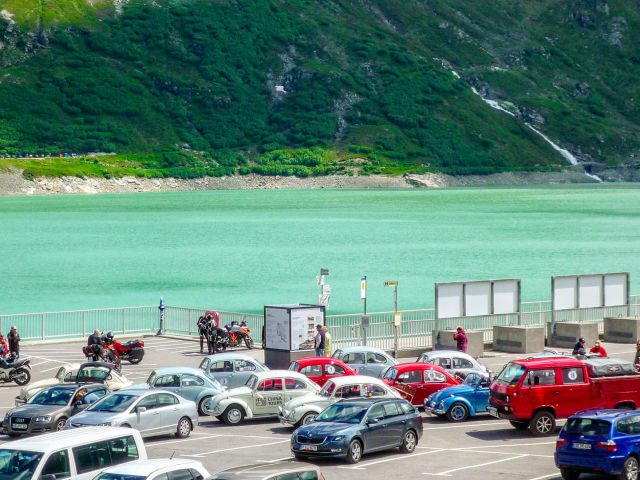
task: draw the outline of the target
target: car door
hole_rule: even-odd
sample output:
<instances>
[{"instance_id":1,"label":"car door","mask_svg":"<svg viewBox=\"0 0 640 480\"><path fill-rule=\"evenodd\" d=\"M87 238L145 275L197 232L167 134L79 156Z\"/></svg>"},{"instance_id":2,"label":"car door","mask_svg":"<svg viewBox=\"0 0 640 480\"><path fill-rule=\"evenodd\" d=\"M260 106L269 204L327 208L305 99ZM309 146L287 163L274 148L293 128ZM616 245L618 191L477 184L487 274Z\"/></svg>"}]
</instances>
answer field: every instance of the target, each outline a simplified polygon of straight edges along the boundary
<instances>
[{"instance_id":1,"label":"car door","mask_svg":"<svg viewBox=\"0 0 640 480\"><path fill-rule=\"evenodd\" d=\"M79 412L84 410L94 403L99 400L105 396L109 393L106 387L94 387L93 388L89 388L87 393L80 401L80 405L77 405L73 413L74 415Z\"/></svg>"},{"instance_id":2,"label":"car door","mask_svg":"<svg viewBox=\"0 0 640 480\"><path fill-rule=\"evenodd\" d=\"M342 356L341 360L351 368L358 374L366 375L366 368L365 356L364 352L354 352L350 353L347 353Z\"/></svg>"},{"instance_id":3,"label":"car door","mask_svg":"<svg viewBox=\"0 0 640 480\"><path fill-rule=\"evenodd\" d=\"M312 381L316 383L322 387L326 381L323 377L323 366L320 364L311 364L302 368L299 372L306 376Z\"/></svg>"},{"instance_id":4,"label":"car door","mask_svg":"<svg viewBox=\"0 0 640 480\"><path fill-rule=\"evenodd\" d=\"M419 399L424 398L425 384L423 378L423 371L420 369L415 369L413 370L409 370L398 375L396 382L398 385L398 389L405 394L408 401L415 405L422 405L423 401Z\"/></svg>"},{"instance_id":5,"label":"car door","mask_svg":"<svg viewBox=\"0 0 640 480\"><path fill-rule=\"evenodd\" d=\"M560 369L562 384L558 386L557 391L558 402L557 413L558 417L566 417L573 414L584 401L585 398L589 398L591 394L589 384L585 382L583 367L566 367Z\"/></svg>"},{"instance_id":6,"label":"car door","mask_svg":"<svg viewBox=\"0 0 640 480\"><path fill-rule=\"evenodd\" d=\"M66 449L65 449L51 453L48 457L41 473L41 478L47 475L55 475L55 480L63 480L71 477L70 459L69 450Z\"/></svg>"},{"instance_id":7,"label":"car door","mask_svg":"<svg viewBox=\"0 0 640 480\"><path fill-rule=\"evenodd\" d=\"M229 388L233 388L240 385L234 377L234 368L232 360L222 360L220 361L212 361L209 365L209 376L219 381L221 385L226 386Z\"/></svg>"},{"instance_id":8,"label":"car door","mask_svg":"<svg viewBox=\"0 0 640 480\"><path fill-rule=\"evenodd\" d=\"M235 360L233 363L233 372L232 377L229 381L229 388L233 388L245 385L249 377L255 372L260 370L255 362L245 360Z\"/></svg>"},{"instance_id":9,"label":"car door","mask_svg":"<svg viewBox=\"0 0 640 480\"><path fill-rule=\"evenodd\" d=\"M364 451L368 452L384 448L389 439L385 438L386 433L385 431L386 425L384 422L385 412L382 404L375 404L370 409L365 420L365 427L363 430L362 435L364 443Z\"/></svg>"},{"instance_id":10,"label":"car door","mask_svg":"<svg viewBox=\"0 0 640 480\"><path fill-rule=\"evenodd\" d=\"M253 395L254 411L254 415L272 415L277 413L277 408L284 403L284 397L283 382L282 378L272 378L262 380L258 385Z\"/></svg>"},{"instance_id":11,"label":"car door","mask_svg":"<svg viewBox=\"0 0 640 480\"><path fill-rule=\"evenodd\" d=\"M184 398L192 401L196 401L199 395L205 387L205 383L203 379L195 375L189 374L182 374L180 377L180 383L181 385L178 394Z\"/></svg>"},{"instance_id":12,"label":"car door","mask_svg":"<svg viewBox=\"0 0 640 480\"><path fill-rule=\"evenodd\" d=\"M406 421L404 413L399 408L397 403L393 402L383 403L385 414L383 422L385 423L384 433L385 445L386 448L391 448L399 446L403 437Z\"/></svg>"},{"instance_id":13,"label":"car door","mask_svg":"<svg viewBox=\"0 0 640 480\"><path fill-rule=\"evenodd\" d=\"M180 401L176 396L169 393L158 393L158 405L157 409L160 414L160 420L158 429L158 433L163 432L171 433L175 431L180 418L184 415L180 408Z\"/></svg>"},{"instance_id":14,"label":"car door","mask_svg":"<svg viewBox=\"0 0 640 480\"><path fill-rule=\"evenodd\" d=\"M301 380L296 378L284 378L284 401L285 403L295 398L305 395L309 393L309 389L307 385Z\"/></svg>"},{"instance_id":15,"label":"car door","mask_svg":"<svg viewBox=\"0 0 640 480\"><path fill-rule=\"evenodd\" d=\"M154 388L166 390L176 393L179 393L181 388L180 377L178 374L170 374L158 376L155 380L153 384Z\"/></svg>"},{"instance_id":16,"label":"car door","mask_svg":"<svg viewBox=\"0 0 640 480\"><path fill-rule=\"evenodd\" d=\"M375 377L380 378L383 373L391 364L386 357L378 353L374 352L366 352L366 361L365 374Z\"/></svg>"},{"instance_id":17,"label":"car door","mask_svg":"<svg viewBox=\"0 0 640 480\"><path fill-rule=\"evenodd\" d=\"M160 413L157 408L158 406L158 394L151 394L145 396L139 400L133 408L130 420L131 426L132 427L138 430L144 435L153 435L160 427Z\"/></svg>"}]
</instances>

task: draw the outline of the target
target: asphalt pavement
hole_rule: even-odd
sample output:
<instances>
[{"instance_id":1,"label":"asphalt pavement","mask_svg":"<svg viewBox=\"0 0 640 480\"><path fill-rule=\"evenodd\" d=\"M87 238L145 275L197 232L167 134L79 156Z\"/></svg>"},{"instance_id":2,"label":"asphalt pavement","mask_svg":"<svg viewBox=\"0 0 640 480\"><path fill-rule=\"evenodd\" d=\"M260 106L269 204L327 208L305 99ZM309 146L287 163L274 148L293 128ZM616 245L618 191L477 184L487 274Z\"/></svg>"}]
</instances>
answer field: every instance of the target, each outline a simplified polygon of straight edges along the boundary
<instances>
[{"instance_id":1,"label":"asphalt pavement","mask_svg":"<svg viewBox=\"0 0 640 480\"><path fill-rule=\"evenodd\" d=\"M392 451L365 456L358 465L349 465L341 461L325 459L315 461L321 468L327 480L349 479L389 480L398 475L404 478L446 477L455 480L488 480L501 477L519 480L559 479L560 475L553 462L555 437L538 438L512 428L508 422L483 416L459 424L424 416L424 436L413 454L407 455ZM168 436L145 440L149 458L185 457L201 461L211 474L228 468L260 462L273 462L291 458L289 443L292 429L280 425L277 419L250 421L238 426L228 426L211 417L201 417L201 422L189 438L181 440ZM196 342L168 337L144 337L146 356L140 365L123 364L123 375L137 383L143 383L154 369L171 366L197 367L203 357ZM22 357L31 357L33 381L53 376L61 364L70 362L83 363L80 341L71 343L23 346ZM14 384L0 384L0 412L3 416L12 406L20 388ZM523 356L488 352L480 361L493 371L497 372L511 359ZM635 354L634 345L604 344L611 356L631 360ZM243 349L241 353L248 353L259 359L263 357L262 350L248 352ZM8 437L0 436L0 444L9 441ZM403 363L415 358L400 358Z\"/></svg>"}]
</instances>

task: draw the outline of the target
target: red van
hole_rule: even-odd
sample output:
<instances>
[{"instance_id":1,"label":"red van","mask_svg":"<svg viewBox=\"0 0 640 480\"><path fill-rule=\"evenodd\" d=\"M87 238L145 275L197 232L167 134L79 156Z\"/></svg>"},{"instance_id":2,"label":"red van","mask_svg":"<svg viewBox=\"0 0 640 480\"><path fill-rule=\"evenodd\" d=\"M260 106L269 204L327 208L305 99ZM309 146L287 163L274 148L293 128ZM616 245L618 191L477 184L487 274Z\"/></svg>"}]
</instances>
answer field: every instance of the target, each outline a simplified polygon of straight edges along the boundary
<instances>
[{"instance_id":1,"label":"red van","mask_svg":"<svg viewBox=\"0 0 640 480\"><path fill-rule=\"evenodd\" d=\"M618 408L636 409L640 404L640 374L635 372L631 363L613 359L593 359L581 361L571 357L548 357L513 361L507 364L491 385L488 411L491 415L508 420L517 429L529 429L535 435L545 435L554 433L557 418L567 418L577 412L585 409L602 408L607 409Z\"/></svg>"},{"instance_id":2,"label":"red van","mask_svg":"<svg viewBox=\"0 0 640 480\"><path fill-rule=\"evenodd\" d=\"M386 370L383 376L383 381L398 390L403 397L415 406L424 407L424 401L431 394L444 388L459 385L461 382L455 377L439 366L431 364L413 362L415 363L405 363L390 367Z\"/></svg>"},{"instance_id":3,"label":"red van","mask_svg":"<svg viewBox=\"0 0 640 480\"><path fill-rule=\"evenodd\" d=\"M306 357L290 363L289 370L299 372L303 374L322 387L329 379L342 376L357 374L350 367L341 361L330 357Z\"/></svg>"}]
</instances>

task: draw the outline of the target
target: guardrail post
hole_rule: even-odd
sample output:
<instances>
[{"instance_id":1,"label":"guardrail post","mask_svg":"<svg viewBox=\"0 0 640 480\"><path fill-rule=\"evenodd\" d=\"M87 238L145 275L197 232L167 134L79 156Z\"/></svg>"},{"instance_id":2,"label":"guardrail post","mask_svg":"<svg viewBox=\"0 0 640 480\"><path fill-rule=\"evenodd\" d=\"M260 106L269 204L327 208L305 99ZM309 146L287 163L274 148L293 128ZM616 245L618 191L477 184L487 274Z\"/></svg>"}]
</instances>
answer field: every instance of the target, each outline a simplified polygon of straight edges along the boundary
<instances>
[{"instance_id":1,"label":"guardrail post","mask_svg":"<svg viewBox=\"0 0 640 480\"><path fill-rule=\"evenodd\" d=\"M86 335L86 311L82 311L82 336L85 337Z\"/></svg>"},{"instance_id":2,"label":"guardrail post","mask_svg":"<svg viewBox=\"0 0 640 480\"><path fill-rule=\"evenodd\" d=\"M41 316L41 332L42 340L46 339L45 338L45 315L44 312Z\"/></svg>"},{"instance_id":3,"label":"guardrail post","mask_svg":"<svg viewBox=\"0 0 640 480\"><path fill-rule=\"evenodd\" d=\"M123 308L122 313L122 333L124 336L126 329L126 324L125 326L126 320L125 311Z\"/></svg>"}]
</instances>

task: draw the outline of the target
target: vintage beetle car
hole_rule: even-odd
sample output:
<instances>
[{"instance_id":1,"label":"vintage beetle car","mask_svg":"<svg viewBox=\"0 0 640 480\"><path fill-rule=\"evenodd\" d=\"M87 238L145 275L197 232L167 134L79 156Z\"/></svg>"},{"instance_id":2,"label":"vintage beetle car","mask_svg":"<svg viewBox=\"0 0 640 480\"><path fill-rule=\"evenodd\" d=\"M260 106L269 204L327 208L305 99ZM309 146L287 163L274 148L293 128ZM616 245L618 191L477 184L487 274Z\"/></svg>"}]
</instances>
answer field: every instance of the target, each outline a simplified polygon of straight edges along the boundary
<instances>
[{"instance_id":1,"label":"vintage beetle car","mask_svg":"<svg viewBox=\"0 0 640 480\"><path fill-rule=\"evenodd\" d=\"M205 415L204 406L212 397L221 393L226 389L215 380L213 380L207 376L199 369L184 367L171 367L167 368L163 368L152 371L145 384L132 385L129 389L146 389L155 388L170 391L196 403L199 415Z\"/></svg>"},{"instance_id":2,"label":"vintage beetle car","mask_svg":"<svg viewBox=\"0 0 640 480\"><path fill-rule=\"evenodd\" d=\"M463 421L480 413L486 413L489 399L489 391L490 379L488 375L473 372L468 374L463 384L442 389L430 395L425 402L425 410L430 413L442 417L446 417L450 420L456 422Z\"/></svg>"},{"instance_id":3,"label":"vintage beetle car","mask_svg":"<svg viewBox=\"0 0 640 480\"><path fill-rule=\"evenodd\" d=\"M54 377L29 384L21 389L19 395L15 397L15 405L20 406L26 404L29 399L44 388L60 384L77 382L86 383L104 383L111 391L115 391L133 384L133 382L124 377L122 374L113 369L111 364L99 362L90 362L82 364L65 364L59 367ZM78 373L81 369L80 379L78 379Z\"/></svg>"},{"instance_id":4,"label":"vintage beetle car","mask_svg":"<svg viewBox=\"0 0 640 480\"><path fill-rule=\"evenodd\" d=\"M405 363L389 368L384 374L383 379L388 385L393 387L400 392L402 396L416 406L422 407L427 397L437 391L450 386L460 385L460 380L438 366L426 363Z\"/></svg>"},{"instance_id":5,"label":"vintage beetle car","mask_svg":"<svg viewBox=\"0 0 640 480\"><path fill-rule=\"evenodd\" d=\"M330 379L318 394L310 394L302 396L287 402L278 409L278 416L281 423L295 426L306 425L315 419L319 413L331 404L344 399L380 397L401 398L400 394L394 389L386 385L382 380L368 376L352 375L348 376Z\"/></svg>"},{"instance_id":6,"label":"vintage beetle car","mask_svg":"<svg viewBox=\"0 0 640 480\"><path fill-rule=\"evenodd\" d=\"M346 364L356 373L362 375L367 375L380 378L387 368L398 364L398 362L384 351L376 348L363 346L351 347L336 350L331 357L341 360Z\"/></svg>"},{"instance_id":7,"label":"vintage beetle car","mask_svg":"<svg viewBox=\"0 0 640 480\"><path fill-rule=\"evenodd\" d=\"M478 372L484 374L488 374L488 369L471 356L462 352L447 350L437 350L422 353L416 361L438 365L453 375L464 379L470 372Z\"/></svg>"},{"instance_id":8,"label":"vintage beetle car","mask_svg":"<svg viewBox=\"0 0 640 480\"><path fill-rule=\"evenodd\" d=\"M217 473L208 478L207 480L245 480L249 479L258 480L325 480L318 466L306 463L291 461L281 461L258 464L253 464L236 467Z\"/></svg>"},{"instance_id":9,"label":"vintage beetle car","mask_svg":"<svg viewBox=\"0 0 640 480\"><path fill-rule=\"evenodd\" d=\"M292 362L289 367L289 370L299 372L305 375L321 387L330 379L337 377L356 374L350 367L338 359L323 357L305 357Z\"/></svg>"},{"instance_id":10,"label":"vintage beetle car","mask_svg":"<svg viewBox=\"0 0 640 480\"><path fill-rule=\"evenodd\" d=\"M205 412L228 424L239 424L245 419L272 417L278 417L278 407L288 401L306 394L319 392L320 387L302 374L286 370L271 370L266 372L257 372L253 374L244 386L229 390L214 397L205 406Z\"/></svg>"},{"instance_id":11,"label":"vintage beetle car","mask_svg":"<svg viewBox=\"0 0 640 480\"><path fill-rule=\"evenodd\" d=\"M208 356L202 360L199 367L207 376L218 381L221 385L230 389L243 386L252 375L256 372L268 371L270 369L251 356L233 352Z\"/></svg>"}]
</instances>

